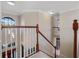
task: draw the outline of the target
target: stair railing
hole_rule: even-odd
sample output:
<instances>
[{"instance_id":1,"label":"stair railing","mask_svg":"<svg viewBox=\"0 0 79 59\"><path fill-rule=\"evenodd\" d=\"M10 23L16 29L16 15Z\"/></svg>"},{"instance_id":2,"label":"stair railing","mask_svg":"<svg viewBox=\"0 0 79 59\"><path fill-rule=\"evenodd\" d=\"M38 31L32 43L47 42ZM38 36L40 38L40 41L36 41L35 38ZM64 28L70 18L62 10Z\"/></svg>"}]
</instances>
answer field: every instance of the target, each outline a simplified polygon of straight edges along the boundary
<instances>
[{"instance_id":1,"label":"stair railing","mask_svg":"<svg viewBox=\"0 0 79 59\"><path fill-rule=\"evenodd\" d=\"M54 54L55 52L54 56L56 59L56 46L53 45L42 33L43 32L38 31L41 36L52 46L55 50L55 51Z\"/></svg>"},{"instance_id":2,"label":"stair railing","mask_svg":"<svg viewBox=\"0 0 79 59\"><path fill-rule=\"evenodd\" d=\"M35 46L33 48L32 47L27 50L25 49L25 44L26 44L26 42L24 43L24 46L23 45L21 45L21 43L23 44L20 40L20 47L21 47L20 52L19 52L21 54L20 56L17 56L18 53L17 52L18 52L17 47L13 48L12 50L10 49L10 50L6 50L6 51L2 52L2 57L5 57L5 54L7 54L8 55L8 54L11 54L12 56L9 55L9 56L6 56L11 58L14 57L15 52L16 52L16 57L24 57L25 58L25 57L28 57L38 52L38 51L40 51L40 48L39 48L41 46L39 45L39 33L55 49L55 56L54 57L56 58L56 46L53 45L42 33L40 32L38 24L36 26L1 26L2 31L4 29L6 30L6 27L7 29L13 29L16 30L16 32L18 31L21 32L18 34L17 33L15 34L16 36L20 34L20 36L22 36L22 30L25 33L25 36L26 36L26 32L28 32L27 29L29 30L30 29L30 31L34 29L36 30L36 34L35 34L36 40L35 39L36 43L35 42L36 46ZM18 42L13 43L16 45L17 43L19 44ZM26 53L25 52L28 52L28 55L26 56ZM22 37L18 39L22 39ZM36 51L34 53L31 52ZM17 41L17 38L15 38L16 40ZM33 40L32 38L29 39ZM32 34L32 37L33 37L33 34ZM26 38L23 39L26 40ZM8 51L10 52L8 53ZM13 52L11 53L11 51ZM5 39L7 40L6 38ZM33 43L33 42L30 42ZM18 28L20 28L18 29ZM14 51L16 51L14 52ZM6 43L7 44L7 43ZM12 44L12 43L11 43ZM14 50L13 49L14 49ZM13 54L13 55L12 55Z\"/></svg>"}]
</instances>

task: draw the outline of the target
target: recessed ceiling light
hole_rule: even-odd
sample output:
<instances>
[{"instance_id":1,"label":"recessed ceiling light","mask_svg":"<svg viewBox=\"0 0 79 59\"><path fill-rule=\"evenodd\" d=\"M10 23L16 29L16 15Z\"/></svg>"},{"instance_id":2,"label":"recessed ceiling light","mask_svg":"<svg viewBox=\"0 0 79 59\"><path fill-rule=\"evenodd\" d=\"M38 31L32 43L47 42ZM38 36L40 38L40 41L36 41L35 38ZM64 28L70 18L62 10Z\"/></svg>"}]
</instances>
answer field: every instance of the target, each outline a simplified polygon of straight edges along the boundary
<instances>
[{"instance_id":1,"label":"recessed ceiling light","mask_svg":"<svg viewBox=\"0 0 79 59\"><path fill-rule=\"evenodd\" d=\"M12 1L8 1L7 3L10 5L14 6L16 4Z\"/></svg>"},{"instance_id":2,"label":"recessed ceiling light","mask_svg":"<svg viewBox=\"0 0 79 59\"><path fill-rule=\"evenodd\" d=\"M50 11L49 14L54 14L54 12Z\"/></svg>"}]
</instances>

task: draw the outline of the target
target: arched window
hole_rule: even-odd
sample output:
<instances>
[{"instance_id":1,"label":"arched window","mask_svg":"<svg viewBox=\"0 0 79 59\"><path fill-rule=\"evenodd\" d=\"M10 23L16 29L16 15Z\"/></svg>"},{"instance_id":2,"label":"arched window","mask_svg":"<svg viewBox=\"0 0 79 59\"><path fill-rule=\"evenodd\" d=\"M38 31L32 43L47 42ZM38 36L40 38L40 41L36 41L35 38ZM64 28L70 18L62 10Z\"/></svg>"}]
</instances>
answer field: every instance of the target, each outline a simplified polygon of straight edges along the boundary
<instances>
[{"instance_id":1,"label":"arched window","mask_svg":"<svg viewBox=\"0 0 79 59\"><path fill-rule=\"evenodd\" d=\"M0 22L2 25L8 25L8 26L15 25L15 20L10 17L3 17L2 19L0 19ZM10 42L11 39L14 39L15 36L14 36L14 29L10 29L9 27L8 30L4 30L4 32L3 33L6 35L6 34L9 35L11 37L8 42ZM8 48L11 47L11 44L15 43L14 41L13 43L10 44L8 43L7 43ZM5 44L2 45L3 50L5 48L6 45ZM6 32L7 31L7 32ZM6 32L6 33L5 32Z\"/></svg>"},{"instance_id":2,"label":"arched window","mask_svg":"<svg viewBox=\"0 0 79 59\"><path fill-rule=\"evenodd\" d=\"M8 25L14 25L15 24L15 20L10 17L4 17L0 20L1 24Z\"/></svg>"}]
</instances>

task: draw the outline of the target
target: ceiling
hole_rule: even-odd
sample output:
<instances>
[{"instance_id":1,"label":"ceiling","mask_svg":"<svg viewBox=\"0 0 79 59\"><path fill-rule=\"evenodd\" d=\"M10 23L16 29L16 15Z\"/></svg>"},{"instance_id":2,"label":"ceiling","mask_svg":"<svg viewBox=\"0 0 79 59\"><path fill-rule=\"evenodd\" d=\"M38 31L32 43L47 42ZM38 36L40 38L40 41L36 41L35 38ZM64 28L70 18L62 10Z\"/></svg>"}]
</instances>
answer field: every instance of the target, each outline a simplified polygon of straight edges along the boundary
<instances>
[{"instance_id":1,"label":"ceiling","mask_svg":"<svg viewBox=\"0 0 79 59\"><path fill-rule=\"evenodd\" d=\"M7 3L6 1L2 2L1 8L2 6L2 12L6 12L14 14L19 14L23 13L27 11L36 11L41 10L39 11L44 11L49 12L47 11L59 12L60 13L72 10L79 9L79 2L77 1L13 1L15 2L15 6L12 6L8 4Z\"/></svg>"}]
</instances>

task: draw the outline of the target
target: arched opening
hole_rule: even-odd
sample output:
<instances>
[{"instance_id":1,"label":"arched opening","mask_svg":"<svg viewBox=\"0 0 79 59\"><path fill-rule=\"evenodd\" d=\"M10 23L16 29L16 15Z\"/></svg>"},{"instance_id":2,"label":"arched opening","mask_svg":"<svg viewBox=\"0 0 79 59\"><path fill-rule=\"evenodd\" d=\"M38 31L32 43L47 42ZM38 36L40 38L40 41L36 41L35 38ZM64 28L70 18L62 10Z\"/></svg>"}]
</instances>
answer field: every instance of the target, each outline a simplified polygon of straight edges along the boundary
<instances>
[{"instance_id":1,"label":"arched opening","mask_svg":"<svg viewBox=\"0 0 79 59\"><path fill-rule=\"evenodd\" d=\"M2 32L2 57L5 58L7 56L9 59L11 56L11 51L12 53L12 57L15 57L15 55L14 55L16 51L16 49L12 47L15 47L15 40L14 42L15 37L14 30L13 29L9 29L8 27L7 31L5 28ZM15 25L15 23L16 23L14 19L10 17L5 17L1 18L0 22L2 25L9 26ZM7 46L7 50L6 48ZM9 37L8 38L8 36L9 36ZM5 37L5 38L4 39L4 37ZM7 52L6 53L6 51L7 51Z\"/></svg>"},{"instance_id":2,"label":"arched opening","mask_svg":"<svg viewBox=\"0 0 79 59\"><path fill-rule=\"evenodd\" d=\"M1 24L4 25L15 25L15 20L13 18L9 17L3 17L0 21Z\"/></svg>"}]
</instances>

